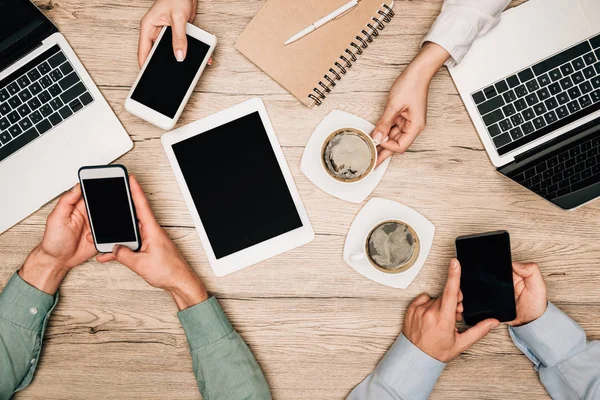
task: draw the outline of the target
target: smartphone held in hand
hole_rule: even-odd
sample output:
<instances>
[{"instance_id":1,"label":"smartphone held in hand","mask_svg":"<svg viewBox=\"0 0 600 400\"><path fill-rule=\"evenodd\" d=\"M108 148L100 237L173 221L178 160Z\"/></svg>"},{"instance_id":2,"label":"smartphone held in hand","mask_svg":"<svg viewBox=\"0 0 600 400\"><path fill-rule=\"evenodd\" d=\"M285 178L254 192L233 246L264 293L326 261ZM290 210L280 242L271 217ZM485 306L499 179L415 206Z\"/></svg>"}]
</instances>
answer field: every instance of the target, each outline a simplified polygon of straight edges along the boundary
<instances>
[{"instance_id":1,"label":"smartphone held in hand","mask_svg":"<svg viewBox=\"0 0 600 400\"><path fill-rule=\"evenodd\" d=\"M516 317L516 310L512 270L512 261L509 232L504 231L493 232L457 237L456 242L457 257L461 265L461 281L460 285L463 296L463 304L464 308L463 317L467 325L474 325L483 320L493 317L501 322L513 321Z\"/></svg>"},{"instance_id":2,"label":"smartphone held in hand","mask_svg":"<svg viewBox=\"0 0 600 400\"><path fill-rule=\"evenodd\" d=\"M125 102L125 108L131 113L165 130L169 130L174 127L206 66L216 45L217 40L215 36L188 23L186 29L188 48L184 61L178 61L174 55L172 41L172 29L169 25L163 28L152 49Z\"/></svg>"},{"instance_id":3,"label":"smartphone held in hand","mask_svg":"<svg viewBox=\"0 0 600 400\"><path fill-rule=\"evenodd\" d=\"M123 245L135 251L139 250L141 246L141 238L139 232L136 213L130 190L128 173L125 167L121 165L110 165L106 166L98 166L82 167L79 171L79 178L88 215L92 234L96 249L102 253L111 253L115 245Z\"/></svg>"}]
</instances>

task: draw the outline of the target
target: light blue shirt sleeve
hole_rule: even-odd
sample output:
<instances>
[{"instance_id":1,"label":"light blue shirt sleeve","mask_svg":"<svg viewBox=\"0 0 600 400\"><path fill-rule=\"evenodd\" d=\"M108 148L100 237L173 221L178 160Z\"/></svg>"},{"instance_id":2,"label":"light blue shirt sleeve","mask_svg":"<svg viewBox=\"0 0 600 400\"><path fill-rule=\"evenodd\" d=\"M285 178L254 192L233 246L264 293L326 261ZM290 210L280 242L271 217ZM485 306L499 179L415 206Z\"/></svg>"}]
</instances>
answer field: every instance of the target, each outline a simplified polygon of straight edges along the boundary
<instances>
[{"instance_id":1,"label":"light blue shirt sleeve","mask_svg":"<svg viewBox=\"0 0 600 400\"><path fill-rule=\"evenodd\" d=\"M374 371L365 378L348 396L346 400L419 400L428 398L445 366L445 364L431 357L419 349L402 334L401 334L376 367Z\"/></svg>"},{"instance_id":2,"label":"light blue shirt sleeve","mask_svg":"<svg viewBox=\"0 0 600 400\"><path fill-rule=\"evenodd\" d=\"M538 319L526 325L509 329L511 337L516 346L534 363L535 369L539 372L540 380L552 398L558 400L569 399L600 399L600 342L596 341L592 342L587 341L586 335L582 328L553 304L549 302L546 312Z\"/></svg>"}]
</instances>

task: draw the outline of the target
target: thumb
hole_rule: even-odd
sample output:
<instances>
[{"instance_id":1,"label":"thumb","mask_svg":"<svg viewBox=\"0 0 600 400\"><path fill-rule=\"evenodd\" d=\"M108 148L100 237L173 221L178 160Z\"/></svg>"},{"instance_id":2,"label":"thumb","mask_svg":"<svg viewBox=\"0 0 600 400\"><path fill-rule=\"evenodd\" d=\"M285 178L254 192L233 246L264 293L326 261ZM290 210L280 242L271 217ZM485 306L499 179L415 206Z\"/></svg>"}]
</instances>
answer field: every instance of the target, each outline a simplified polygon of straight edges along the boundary
<instances>
[{"instance_id":1,"label":"thumb","mask_svg":"<svg viewBox=\"0 0 600 400\"><path fill-rule=\"evenodd\" d=\"M178 62L182 62L186 59L188 45L187 41L186 30L186 24L187 22L184 16L173 16L171 27L172 27L172 43L175 56Z\"/></svg>"},{"instance_id":2,"label":"thumb","mask_svg":"<svg viewBox=\"0 0 600 400\"><path fill-rule=\"evenodd\" d=\"M392 128L394 125L394 119L396 112L389 102L381 118L375 127L371 135L374 140L379 143L382 143L384 138L388 137Z\"/></svg>"},{"instance_id":3,"label":"thumb","mask_svg":"<svg viewBox=\"0 0 600 400\"><path fill-rule=\"evenodd\" d=\"M117 261L129 268L135 271L137 264L136 262L138 258L139 254L135 253L130 249L124 246L120 245L116 245L113 249L113 254Z\"/></svg>"},{"instance_id":4,"label":"thumb","mask_svg":"<svg viewBox=\"0 0 600 400\"><path fill-rule=\"evenodd\" d=\"M500 322L495 319L487 319L480 322L463 333L459 334L458 342L461 352L465 351L478 341L484 337L493 329L499 326Z\"/></svg>"}]
</instances>

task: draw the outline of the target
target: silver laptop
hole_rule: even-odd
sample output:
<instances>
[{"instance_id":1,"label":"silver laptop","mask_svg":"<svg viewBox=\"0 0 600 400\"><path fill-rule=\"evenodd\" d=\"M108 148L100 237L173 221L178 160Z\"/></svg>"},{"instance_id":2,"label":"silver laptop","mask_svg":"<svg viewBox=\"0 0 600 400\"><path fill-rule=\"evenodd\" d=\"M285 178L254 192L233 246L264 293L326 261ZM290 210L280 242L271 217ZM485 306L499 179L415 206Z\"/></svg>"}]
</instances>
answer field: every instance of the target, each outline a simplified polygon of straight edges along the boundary
<instances>
[{"instance_id":1,"label":"silver laptop","mask_svg":"<svg viewBox=\"0 0 600 400\"><path fill-rule=\"evenodd\" d=\"M449 70L491 160L501 173L563 209L573 209L600 195L600 0L530 0L503 13L501 23L490 33L478 39L461 64Z\"/></svg>"},{"instance_id":2,"label":"silver laptop","mask_svg":"<svg viewBox=\"0 0 600 400\"><path fill-rule=\"evenodd\" d=\"M133 143L65 39L51 22L29 0L0 0L0 234L76 183L78 169L85 165L109 163L132 148Z\"/></svg>"}]
</instances>

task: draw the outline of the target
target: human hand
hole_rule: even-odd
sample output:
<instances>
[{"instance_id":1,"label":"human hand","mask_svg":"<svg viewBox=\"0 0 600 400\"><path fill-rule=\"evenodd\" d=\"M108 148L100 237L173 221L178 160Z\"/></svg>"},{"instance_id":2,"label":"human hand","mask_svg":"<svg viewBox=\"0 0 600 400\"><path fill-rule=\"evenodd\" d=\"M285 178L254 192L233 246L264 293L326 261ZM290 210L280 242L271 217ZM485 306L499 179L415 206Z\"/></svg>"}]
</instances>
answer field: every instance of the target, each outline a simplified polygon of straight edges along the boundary
<instances>
[{"instance_id":1,"label":"human hand","mask_svg":"<svg viewBox=\"0 0 600 400\"><path fill-rule=\"evenodd\" d=\"M395 152L403 154L416 138L425 128L427 115L427 103L430 83L433 77L449 57L449 53L439 45L428 42L397 79L390 90L387 104L382 117L370 135L379 144L377 166L378 166Z\"/></svg>"},{"instance_id":2,"label":"human hand","mask_svg":"<svg viewBox=\"0 0 600 400\"><path fill-rule=\"evenodd\" d=\"M515 296L517 311L517 318L513 321L509 322L508 325L513 326L520 326L536 320L544 314L547 308L547 292L545 283L540 269L538 265L534 263L513 263L513 277Z\"/></svg>"},{"instance_id":3,"label":"human hand","mask_svg":"<svg viewBox=\"0 0 600 400\"><path fill-rule=\"evenodd\" d=\"M207 299L208 295L202 282L190 267L164 229L158 224L141 187L134 177L130 176L129 180L133 200L139 221L142 240L142 246L139 252L134 252L125 246L116 246L112 253L97 255L97 261L104 263L116 260L136 273L152 286L163 289L170 293L181 311Z\"/></svg>"},{"instance_id":4,"label":"human hand","mask_svg":"<svg viewBox=\"0 0 600 400\"><path fill-rule=\"evenodd\" d=\"M56 293L60 284L70 269L84 262L97 253L93 243L86 239L90 232L90 227L80 185L78 184L70 191L66 193L61 197L52 213L48 216L44 236L41 243L31 253L23 266L19 271L19 275L27 282L33 286L47 293L52 294Z\"/></svg>"},{"instance_id":5,"label":"human hand","mask_svg":"<svg viewBox=\"0 0 600 400\"><path fill-rule=\"evenodd\" d=\"M140 35L138 49L138 61L141 68L145 62L163 26L171 26L173 34L173 49L176 59L180 62L184 61L187 54L186 22L192 23L195 19L197 6L197 0L157 0L142 19L140 25ZM212 59L207 63L212 64Z\"/></svg>"},{"instance_id":6,"label":"human hand","mask_svg":"<svg viewBox=\"0 0 600 400\"><path fill-rule=\"evenodd\" d=\"M436 299L432 299L426 294L419 295L408 308L402 330L405 337L421 350L430 356L442 362L446 363L469 348L475 343L487 335L490 330L499 326L499 321L495 319L486 319L462 333L457 332L456 321L462 320L463 307L462 302L462 294L460 287L461 268L458 260L453 259L450 264L447 281L442 296Z\"/></svg>"}]
</instances>

